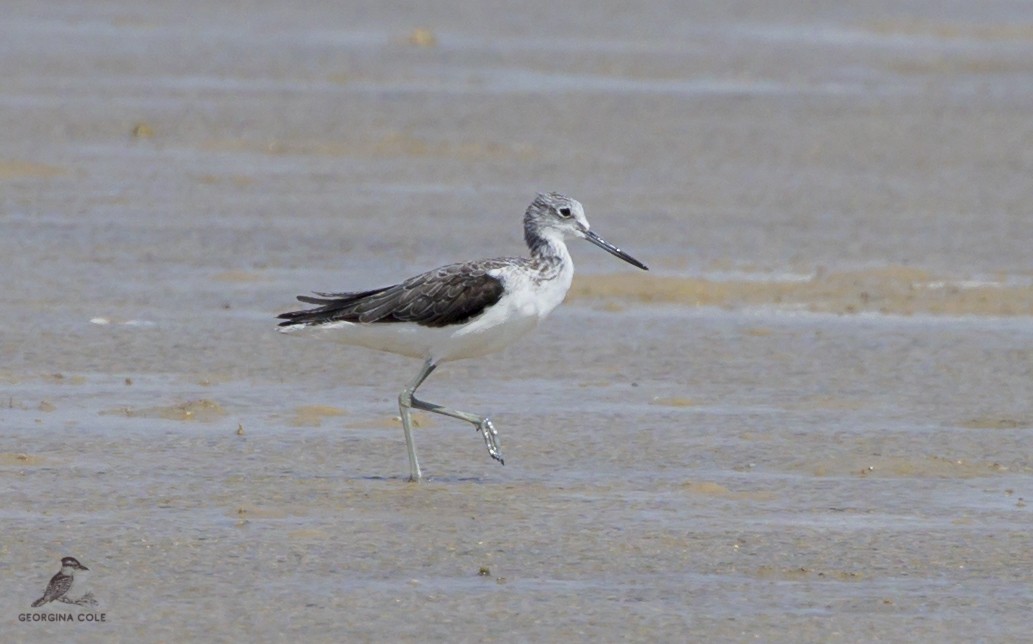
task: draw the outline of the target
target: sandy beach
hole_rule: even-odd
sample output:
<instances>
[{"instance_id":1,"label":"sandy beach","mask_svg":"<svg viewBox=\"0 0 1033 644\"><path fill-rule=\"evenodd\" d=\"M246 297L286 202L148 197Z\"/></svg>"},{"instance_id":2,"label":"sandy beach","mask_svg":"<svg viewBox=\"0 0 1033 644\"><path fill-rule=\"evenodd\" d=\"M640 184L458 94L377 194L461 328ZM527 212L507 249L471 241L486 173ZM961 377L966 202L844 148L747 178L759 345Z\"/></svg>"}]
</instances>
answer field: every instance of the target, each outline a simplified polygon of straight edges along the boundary
<instances>
[{"instance_id":1,"label":"sandy beach","mask_svg":"<svg viewBox=\"0 0 1033 644\"><path fill-rule=\"evenodd\" d=\"M688 3L453 3L404 9L375 3L15 2L0 25L0 473L0 630L5 641L679 642L1027 641L1033 629L1033 264L1033 153L1033 9L1023 3ZM534 334L497 355L443 365L420 390L426 399L493 416L507 464L491 461L480 437L465 424L420 413L416 437L426 481L411 485L396 396L420 365L410 359L275 333L276 315L295 308L298 293L371 289L458 260L523 254L521 216L536 192L555 189L581 200L595 231L651 266L644 274L585 243L570 243L578 272L566 301ZM68 555L85 564L73 587L95 601L32 607Z\"/></svg>"}]
</instances>

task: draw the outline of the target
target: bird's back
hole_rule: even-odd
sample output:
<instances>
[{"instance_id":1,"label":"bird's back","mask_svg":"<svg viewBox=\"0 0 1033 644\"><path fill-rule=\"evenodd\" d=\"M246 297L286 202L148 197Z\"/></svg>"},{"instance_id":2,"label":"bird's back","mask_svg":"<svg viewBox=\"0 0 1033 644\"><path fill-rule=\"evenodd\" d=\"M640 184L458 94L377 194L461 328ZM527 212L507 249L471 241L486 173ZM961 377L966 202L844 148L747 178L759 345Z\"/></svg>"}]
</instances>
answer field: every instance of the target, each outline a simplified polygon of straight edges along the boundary
<instances>
[{"instance_id":1,"label":"bird's back","mask_svg":"<svg viewBox=\"0 0 1033 644\"><path fill-rule=\"evenodd\" d=\"M58 599L66 594L71 587L74 577L60 572L53 576L43 596L32 604L33 607L37 607L46 603Z\"/></svg>"},{"instance_id":2,"label":"bird's back","mask_svg":"<svg viewBox=\"0 0 1033 644\"><path fill-rule=\"evenodd\" d=\"M447 265L415 276L395 285L366 291L331 293L315 293L319 297L297 296L299 301L318 306L311 309L289 312L280 315L280 327L316 326L338 322L349 322L357 324L381 324L407 322L433 328L464 324L482 313L501 298L505 288L502 280L492 274L511 260L493 259Z\"/></svg>"}]
</instances>

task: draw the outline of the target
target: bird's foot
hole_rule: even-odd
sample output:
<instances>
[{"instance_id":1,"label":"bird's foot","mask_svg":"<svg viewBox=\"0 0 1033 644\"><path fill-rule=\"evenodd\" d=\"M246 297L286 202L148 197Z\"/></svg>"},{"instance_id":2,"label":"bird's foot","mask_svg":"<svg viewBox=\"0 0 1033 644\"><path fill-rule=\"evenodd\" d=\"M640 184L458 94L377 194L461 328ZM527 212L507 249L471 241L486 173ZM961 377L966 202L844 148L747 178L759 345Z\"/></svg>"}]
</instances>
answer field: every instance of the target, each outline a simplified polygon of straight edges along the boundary
<instances>
[{"instance_id":1,"label":"bird's foot","mask_svg":"<svg viewBox=\"0 0 1033 644\"><path fill-rule=\"evenodd\" d=\"M495 460L504 466L504 461L500 449L498 432L490 420L491 419L485 418L477 425L477 430L483 435L489 455Z\"/></svg>"}]
</instances>

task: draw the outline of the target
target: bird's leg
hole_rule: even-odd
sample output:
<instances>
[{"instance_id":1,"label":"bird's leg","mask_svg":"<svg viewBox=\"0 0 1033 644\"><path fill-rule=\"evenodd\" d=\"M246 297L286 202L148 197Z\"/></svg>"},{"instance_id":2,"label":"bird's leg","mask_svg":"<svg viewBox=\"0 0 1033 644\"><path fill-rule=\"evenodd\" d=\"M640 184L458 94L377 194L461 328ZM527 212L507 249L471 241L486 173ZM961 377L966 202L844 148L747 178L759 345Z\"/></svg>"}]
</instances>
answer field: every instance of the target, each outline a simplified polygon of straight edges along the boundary
<instances>
[{"instance_id":1,"label":"bird's leg","mask_svg":"<svg viewBox=\"0 0 1033 644\"><path fill-rule=\"evenodd\" d=\"M437 367L429 358L424 364L421 370L399 395L399 405L410 461L410 481L418 481L421 477L411 430L411 408L445 415L471 423L483 436L490 456L504 465L500 449L498 433L489 418L445 407L417 399L414 395L416 390Z\"/></svg>"},{"instance_id":2,"label":"bird's leg","mask_svg":"<svg viewBox=\"0 0 1033 644\"><path fill-rule=\"evenodd\" d=\"M489 418L465 412L444 407L440 405L419 400L411 396L411 406L421 410L440 414L466 421L474 425L484 438L489 455L494 459L504 465L504 461L500 449L498 433Z\"/></svg>"},{"instance_id":3,"label":"bird's leg","mask_svg":"<svg viewBox=\"0 0 1033 644\"><path fill-rule=\"evenodd\" d=\"M413 397L415 391L437 366L432 361L428 359L423 365L420 371L416 376L402 391L399 396L399 406L410 464L410 482L417 482L422 478L417 458L411 426L411 409L416 401Z\"/></svg>"}]
</instances>

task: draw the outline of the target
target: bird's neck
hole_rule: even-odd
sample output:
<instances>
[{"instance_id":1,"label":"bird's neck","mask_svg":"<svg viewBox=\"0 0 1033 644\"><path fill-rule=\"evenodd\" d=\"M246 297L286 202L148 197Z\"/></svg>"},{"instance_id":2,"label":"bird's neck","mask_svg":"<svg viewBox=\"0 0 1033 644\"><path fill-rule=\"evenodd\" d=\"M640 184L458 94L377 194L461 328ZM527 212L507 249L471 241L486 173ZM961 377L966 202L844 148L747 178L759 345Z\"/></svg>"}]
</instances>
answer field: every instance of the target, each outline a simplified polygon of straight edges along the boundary
<instances>
[{"instance_id":1,"label":"bird's neck","mask_svg":"<svg viewBox=\"0 0 1033 644\"><path fill-rule=\"evenodd\" d=\"M532 227L525 227L525 240L529 248L531 260L542 273L555 273L572 267L572 260L562 235L558 231L551 230L541 231Z\"/></svg>"}]
</instances>

